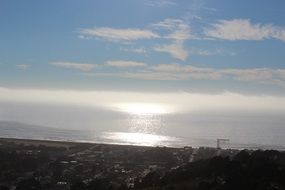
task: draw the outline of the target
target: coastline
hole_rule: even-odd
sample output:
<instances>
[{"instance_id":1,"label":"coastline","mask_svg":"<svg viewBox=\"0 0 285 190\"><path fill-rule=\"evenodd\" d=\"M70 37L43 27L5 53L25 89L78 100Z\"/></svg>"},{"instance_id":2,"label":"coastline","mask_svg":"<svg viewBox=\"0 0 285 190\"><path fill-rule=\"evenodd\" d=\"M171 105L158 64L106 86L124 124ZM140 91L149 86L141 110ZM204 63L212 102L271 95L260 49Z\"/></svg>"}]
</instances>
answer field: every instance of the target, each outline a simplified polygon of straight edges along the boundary
<instances>
[{"instance_id":1,"label":"coastline","mask_svg":"<svg viewBox=\"0 0 285 190\"><path fill-rule=\"evenodd\" d=\"M29 138L13 137L0 137L0 144L1 146L1 142L11 142L18 145L22 144L26 145L37 146L43 145L42 146L58 148L67 148L67 149L71 147L83 145L88 146L106 146L127 147L136 147L140 148L144 147L147 148L153 148L157 147L161 148L178 149L188 148L197 149L202 148L217 149L216 147L208 146L194 146L185 144L185 145L180 147L170 146L164 145L166 146L161 146L141 145L122 143L109 143L101 142L79 141L58 140L50 139L33 139ZM254 146L248 146L244 147L240 146L223 148L221 149L228 150L239 150L237 151L246 150L274 150L282 152L285 151L285 148L281 146L279 147L275 147L263 145L258 145Z\"/></svg>"},{"instance_id":2,"label":"coastline","mask_svg":"<svg viewBox=\"0 0 285 190\"><path fill-rule=\"evenodd\" d=\"M7 138L8 137L0 137L0 145L1 147L1 142L9 142L19 145L21 144L27 146L42 146L58 148L68 148L81 145L92 146L102 146L129 147L148 148L154 148L158 147L160 148L177 149L181 149L181 147L160 146L150 146L136 145L126 144L106 143L86 142L74 141L58 140L38 139L31 139L11 137ZM185 147L189 147L194 148L190 146L185 146ZM211 148L213 147L208 147Z\"/></svg>"}]
</instances>

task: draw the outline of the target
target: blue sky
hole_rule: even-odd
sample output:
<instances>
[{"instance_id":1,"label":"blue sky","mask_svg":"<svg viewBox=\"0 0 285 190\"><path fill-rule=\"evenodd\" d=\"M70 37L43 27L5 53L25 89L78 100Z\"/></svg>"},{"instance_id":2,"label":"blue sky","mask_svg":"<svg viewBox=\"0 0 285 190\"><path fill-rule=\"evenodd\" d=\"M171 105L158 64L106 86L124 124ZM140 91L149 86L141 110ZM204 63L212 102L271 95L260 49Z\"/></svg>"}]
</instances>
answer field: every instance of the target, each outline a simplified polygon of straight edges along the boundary
<instances>
[{"instance_id":1,"label":"blue sky","mask_svg":"<svg viewBox=\"0 0 285 190\"><path fill-rule=\"evenodd\" d=\"M162 0L128 0L120 1L112 0L98 1L88 0L80 1L70 0L30 1L2 0L0 4L0 86L10 88L81 89L125 91L186 91L214 93L228 91L246 94L285 94L285 25L284 14L285 2L281 0L272 1L266 0L237 1L221 0L186 0L182 1Z\"/></svg>"}]
</instances>

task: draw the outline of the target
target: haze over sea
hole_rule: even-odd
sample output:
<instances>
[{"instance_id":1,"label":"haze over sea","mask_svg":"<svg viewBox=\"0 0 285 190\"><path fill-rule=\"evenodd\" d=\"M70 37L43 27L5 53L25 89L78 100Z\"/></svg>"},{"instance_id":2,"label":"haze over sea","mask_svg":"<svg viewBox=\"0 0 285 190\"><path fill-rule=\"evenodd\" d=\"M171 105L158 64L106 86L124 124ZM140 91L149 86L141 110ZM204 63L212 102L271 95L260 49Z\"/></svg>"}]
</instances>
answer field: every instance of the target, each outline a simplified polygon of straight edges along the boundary
<instances>
[{"instance_id":1,"label":"haze over sea","mask_svg":"<svg viewBox=\"0 0 285 190\"><path fill-rule=\"evenodd\" d=\"M230 143L223 146L229 148L265 148L284 149L285 137L284 98L270 97L245 96L228 92L214 95L196 94L183 92L179 93L155 93L109 92L92 91L78 92L74 91L1 89L0 118L0 137L7 137L58 140L79 141L154 146L171 146L175 147L188 146L206 146L215 147L217 138L225 138L230 139ZM134 102L138 99L140 103Z\"/></svg>"}]
</instances>

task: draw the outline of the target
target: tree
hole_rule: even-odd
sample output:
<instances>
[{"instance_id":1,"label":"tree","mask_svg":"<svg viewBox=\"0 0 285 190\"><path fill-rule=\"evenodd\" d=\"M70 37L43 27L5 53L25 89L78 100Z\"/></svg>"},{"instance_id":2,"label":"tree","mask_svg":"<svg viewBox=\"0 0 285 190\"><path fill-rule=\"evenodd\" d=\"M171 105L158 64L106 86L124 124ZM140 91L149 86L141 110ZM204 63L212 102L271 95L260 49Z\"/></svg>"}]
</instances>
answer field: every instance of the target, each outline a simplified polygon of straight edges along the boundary
<instances>
[{"instance_id":1,"label":"tree","mask_svg":"<svg viewBox=\"0 0 285 190\"><path fill-rule=\"evenodd\" d=\"M39 181L38 181L34 178L27 178L29 179L24 179L20 181L17 185L16 190L39 190L41 189Z\"/></svg>"}]
</instances>

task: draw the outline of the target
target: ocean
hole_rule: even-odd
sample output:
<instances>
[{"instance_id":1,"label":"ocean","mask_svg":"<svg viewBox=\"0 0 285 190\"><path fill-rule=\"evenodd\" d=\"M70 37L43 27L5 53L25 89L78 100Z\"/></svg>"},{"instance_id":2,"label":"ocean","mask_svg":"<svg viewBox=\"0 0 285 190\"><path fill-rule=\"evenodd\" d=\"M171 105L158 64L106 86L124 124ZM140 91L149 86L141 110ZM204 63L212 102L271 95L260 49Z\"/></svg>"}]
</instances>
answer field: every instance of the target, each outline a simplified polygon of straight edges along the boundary
<instances>
[{"instance_id":1,"label":"ocean","mask_svg":"<svg viewBox=\"0 0 285 190\"><path fill-rule=\"evenodd\" d=\"M45 106L21 104L3 104L2 102L0 112L0 137L38 139L65 141L87 142L136 145L149 146L159 146L182 147L186 146L199 147L216 147L217 139L230 139L226 142L220 144L222 148L278 149L285 150L285 119L281 113L274 114L251 112L220 112L212 113L207 112L163 113L149 113L133 111L131 112L121 112L109 110L104 110L96 108L85 108L74 106L45 105Z\"/></svg>"}]
</instances>

